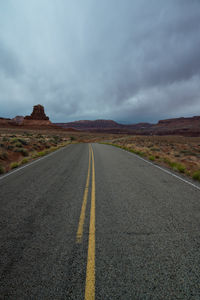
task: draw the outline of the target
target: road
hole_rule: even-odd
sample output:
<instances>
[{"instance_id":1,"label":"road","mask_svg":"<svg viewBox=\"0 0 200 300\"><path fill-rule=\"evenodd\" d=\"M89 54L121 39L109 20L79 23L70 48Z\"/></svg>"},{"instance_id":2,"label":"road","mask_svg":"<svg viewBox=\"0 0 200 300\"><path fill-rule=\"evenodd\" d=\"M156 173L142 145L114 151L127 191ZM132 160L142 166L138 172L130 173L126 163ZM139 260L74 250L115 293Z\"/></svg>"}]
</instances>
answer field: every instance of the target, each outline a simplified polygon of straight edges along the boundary
<instances>
[{"instance_id":1,"label":"road","mask_svg":"<svg viewBox=\"0 0 200 300\"><path fill-rule=\"evenodd\" d=\"M144 161L132 154L111 146L98 144L75 144L62 149L13 173L6 177L0 177L0 251L0 299L105 299L200 299L200 190L189 184Z\"/></svg>"}]
</instances>

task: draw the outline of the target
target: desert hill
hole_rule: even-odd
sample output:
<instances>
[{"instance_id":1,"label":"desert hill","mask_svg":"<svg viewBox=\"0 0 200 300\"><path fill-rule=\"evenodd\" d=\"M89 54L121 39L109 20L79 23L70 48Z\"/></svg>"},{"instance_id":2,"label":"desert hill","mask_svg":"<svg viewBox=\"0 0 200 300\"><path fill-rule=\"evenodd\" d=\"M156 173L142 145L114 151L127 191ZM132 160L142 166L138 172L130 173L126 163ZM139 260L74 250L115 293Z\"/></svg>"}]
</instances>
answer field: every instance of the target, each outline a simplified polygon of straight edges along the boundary
<instances>
[{"instance_id":1,"label":"desert hill","mask_svg":"<svg viewBox=\"0 0 200 300\"><path fill-rule=\"evenodd\" d=\"M108 129L115 128L121 128L121 124L119 124L116 122L112 120L105 120L100 119L92 121L90 120L82 120L73 122L65 123L55 123L55 124L64 128L66 128L70 127L75 128L81 130L99 129L105 129L110 128Z\"/></svg>"},{"instance_id":2,"label":"desert hill","mask_svg":"<svg viewBox=\"0 0 200 300\"><path fill-rule=\"evenodd\" d=\"M111 133L122 133L131 134L154 135L177 135L175 134L190 136L200 136L200 116L193 116L195 117L183 118L185 117L161 120L156 124L144 123L133 124L127 125L121 124L111 120L93 120L95 121L88 120L84 120L66 123L54 123L58 126L65 128L69 128L69 127L80 130L85 131L89 131Z\"/></svg>"},{"instance_id":3,"label":"desert hill","mask_svg":"<svg viewBox=\"0 0 200 300\"><path fill-rule=\"evenodd\" d=\"M0 126L6 126L10 123L11 119L7 118L1 118L0 116Z\"/></svg>"}]
</instances>

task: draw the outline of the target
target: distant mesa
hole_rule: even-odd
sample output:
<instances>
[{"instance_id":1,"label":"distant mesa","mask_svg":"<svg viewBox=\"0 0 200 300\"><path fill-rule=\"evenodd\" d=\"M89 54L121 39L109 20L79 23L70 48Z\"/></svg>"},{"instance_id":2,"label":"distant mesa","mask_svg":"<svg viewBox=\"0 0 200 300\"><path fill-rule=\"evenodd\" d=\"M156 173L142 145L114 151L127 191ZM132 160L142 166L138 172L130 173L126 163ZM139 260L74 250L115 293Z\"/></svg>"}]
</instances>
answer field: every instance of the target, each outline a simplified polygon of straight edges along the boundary
<instances>
[{"instance_id":1,"label":"distant mesa","mask_svg":"<svg viewBox=\"0 0 200 300\"><path fill-rule=\"evenodd\" d=\"M50 117L47 117L44 111L44 107L42 105L38 104L39 105L35 105L33 108L33 111L31 115L29 116L27 116L23 119L28 120L47 120L48 122L49 118Z\"/></svg>"},{"instance_id":2,"label":"distant mesa","mask_svg":"<svg viewBox=\"0 0 200 300\"><path fill-rule=\"evenodd\" d=\"M180 127L198 127L196 128L200 127L200 116L193 116L195 117L191 117L185 118L186 117L175 118L171 119L161 120L158 122L157 126L161 127L161 126L165 127L169 127L176 128L177 126Z\"/></svg>"},{"instance_id":3,"label":"distant mesa","mask_svg":"<svg viewBox=\"0 0 200 300\"><path fill-rule=\"evenodd\" d=\"M84 120L66 123L55 123L59 126L65 128L72 128L83 131L109 133L131 134L134 135L173 135L196 136L200 136L200 116L193 116L195 117L181 118L177 118L164 120L160 120L157 124L143 123L124 125L125 124L120 124L111 120L96 120L92 121L88 120Z\"/></svg>"},{"instance_id":4,"label":"distant mesa","mask_svg":"<svg viewBox=\"0 0 200 300\"><path fill-rule=\"evenodd\" d=\"M96 131L102 132L106 131L112 133L116 133L129 132L129 130L147 129L153 126L153 124L145 123L132 124L126 125L118 123L112 120L105 120L99 119L97 120L82 120L73 122L65 123L55 123L59 126L65 128L71 127L79 130Z\"/></svg>"}]
</instances>

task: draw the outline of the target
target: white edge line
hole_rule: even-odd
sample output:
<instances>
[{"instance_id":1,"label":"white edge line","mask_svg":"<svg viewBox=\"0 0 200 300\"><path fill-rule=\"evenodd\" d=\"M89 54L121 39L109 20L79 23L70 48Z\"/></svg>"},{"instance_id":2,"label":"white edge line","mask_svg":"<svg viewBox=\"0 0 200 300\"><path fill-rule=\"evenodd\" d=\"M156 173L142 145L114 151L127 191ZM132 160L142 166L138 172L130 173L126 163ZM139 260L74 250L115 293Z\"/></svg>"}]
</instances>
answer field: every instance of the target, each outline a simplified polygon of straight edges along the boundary
<instances>
[{"instance_id":1,"label":"white edge line","mask_svg":"<svg viewBox=\"0 0 200 300\"><path fill-rule=\"evenodd\" d=\"M21 170L34 164L44 159L46 159L46 158L51 156L67 147L68 147L73 144L69 144L69 145L63 147L51 153L46 155L43 157L37 159L21 167L17 168L17 169L7 173L8 174L6 174L2 176L0 176L0 180L1 180Z\"/></svg>"},{"instance_id":2,"label":"white edge line","mask_svg":"<svg viewBox=\"0 0 200 300\"><path fill-rule=\"evenodd\" d=\"M194 184L189 181L188 181L173 173L155 164L154 164L151 162L135 154L125 150L119 147L116 148L119 149L129 154L134 156L139 159L155 167L156 168L157 168L168 174L169 174L174 177L177 178L182 181L192 186L200 191L200 187L198 187L198 186ZM111 144L110 146L112 146Z\"/></svg>"}]
</instances>

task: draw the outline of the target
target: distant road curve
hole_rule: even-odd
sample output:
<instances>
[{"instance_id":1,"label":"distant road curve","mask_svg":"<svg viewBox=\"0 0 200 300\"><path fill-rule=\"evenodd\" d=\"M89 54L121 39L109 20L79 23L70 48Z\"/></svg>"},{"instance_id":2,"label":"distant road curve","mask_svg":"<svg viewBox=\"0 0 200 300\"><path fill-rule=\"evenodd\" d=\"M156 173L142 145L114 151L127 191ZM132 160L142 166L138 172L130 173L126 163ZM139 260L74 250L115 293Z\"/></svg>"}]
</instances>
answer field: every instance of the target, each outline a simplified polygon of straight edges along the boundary
<instances>
[{"instance_id":1,"label":"distant road curve","mask_svg":"<svg viewBox=\"0 0 200 300\"><path fill-rule=\"evenodd\" d=\"M62 149L44 158L14 172L0 177L0 299L132 299L200 299L200 232L200 191L198 185L177 176L134 155L111 146L98 144L75 144Z\"/></svg>"}]
</instances>

